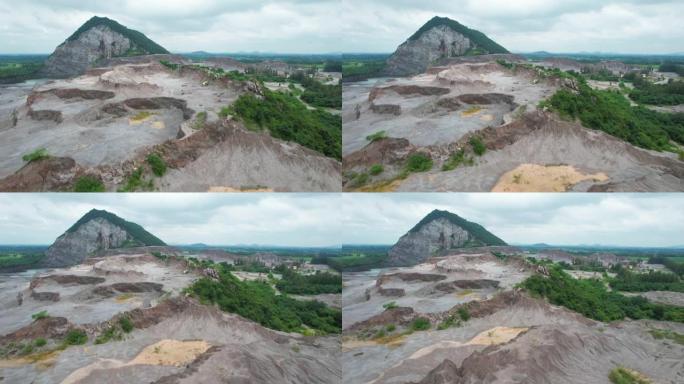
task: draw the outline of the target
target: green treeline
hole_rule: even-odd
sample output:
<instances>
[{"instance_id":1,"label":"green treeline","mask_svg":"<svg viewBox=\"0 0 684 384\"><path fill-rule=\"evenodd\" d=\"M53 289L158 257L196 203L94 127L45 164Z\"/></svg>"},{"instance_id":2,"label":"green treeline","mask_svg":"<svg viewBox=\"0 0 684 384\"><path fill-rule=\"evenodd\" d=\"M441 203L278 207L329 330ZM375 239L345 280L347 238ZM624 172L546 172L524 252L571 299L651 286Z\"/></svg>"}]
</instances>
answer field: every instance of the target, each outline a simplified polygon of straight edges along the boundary
<instances>
[{"instance_id":1,"label":"green treeline","mask_svg":"<svg viewBox=\"0 0 684 384\"><path fill-rule=\"evenodd\" d=\"M282 279L278 280L276 284L278 290L289 294L312 295L330 293L342 293L342 279L341 275L327 272L320 272L310 275L303 275L283 265L275 267L275 272L282 274Z\"/></svg>"},{"instance_id":2,"label":"green treeline","mask_svg":"<svg viewBox=\"0 0 684 384\"><path fill-rule=\"evenodd\" d=\"M223 109L220 115L225 116L231 113L242 119L249 128L256 129L267 129L273 137L298 143L332 158L341 159L341 117L329 113L322 110L309 110L294 96L279 92L275 92L264 89L264 98L259 98L251 94L242 95L229 107Z\"/></svg>"},{"instance_id":3,"label":"green treeline","mask_svg":"<svg viewBox=\"0 0 684 384\"><path fill-rule=\"evenodd\" d=\"M301 96L301 99L309 104L318 107L323 107L339 109L342 107L342 89L341 84L333 85L327 85L320 82L309 76L303 72L298 72L290 76L290 80L300 83L305 89Z\"/></svg>"},{"instance_id":4,"label":"green treeline","mask_svg":"<svg viewBox=\"0 0 684 384\"><path fill-rule=\"evenodd\" d=\"M640 147L653 150L676 150L670 142L672 140L684 145L684 114L668 114L656 112L643 107L632 107L627 99L620 93L616 91L606 91L592 90L583 80L578 80L580 91L576 93L566 89L561 89L548 100L541 103L541 106L547 106L556 111L562 116L570 118L579 118L583 125L587 127L600 130Z\"/></svg>"},{"instance_id":5,"label":"green treeline","mask_svg":"<svg viewBox=\"0 0 684 384\"><path fill-rule=\"evenodd\" d=\"M269 328L287 332L310 333L309 327L319 333L340 333L342 316L340 310L333 309L317 301L300 301L290 298L286 295L276 295L274 290L268 283L257 281L240 281L228 271L219 268L219 281L208 278L202 278L189 287L188 291L205 303L213 303L218 305L221 310L228 312L235 313Z\"/></svg>"},{"instance_id":6,"label":"green treeline","mask_svg":"<svg viewBox=\"0 0 684 384\"><path fill-rule=\"evenodd\" d=\"M631 91L629 95L631 99L638 103L653 105L675 105L684 104L684 81L677 81L671 80L665 84L654 84L646 80L639 76L635 76L633 83L635 88Z\"/></svg>"},{"instance_id":7,"label":"green treeline","mask_svg":"<svg viewBox=\"0 0 684 384\"><path fill-rule=\"evenodd\" d=\"M642 297L627 297L616 292L607 290L602 281L595 279L575 279L557 267L549 267L549 277L541 275L534 275L525 280L521 285L526 289L534 294L546 297L552 304L564 306L594 320L607 321L621 320L625 318L636 319L648 319L684 322L684 308L675 306L653 303Z\"/></svg>"},{"instance_id":8,"label":"green treeline","mask_svg":"<svg viewBox=\"0 0 684 384\"><path fill-rule=\"evenodd\" d=\"M616 277L610 280L610 285L614 290L632 292L661 291L665 291L684 292L684 281L677 275L673 273L657 271L650 271L647 273L635 273L621 267L617 273Z\"/></svg>"}]
</instances>

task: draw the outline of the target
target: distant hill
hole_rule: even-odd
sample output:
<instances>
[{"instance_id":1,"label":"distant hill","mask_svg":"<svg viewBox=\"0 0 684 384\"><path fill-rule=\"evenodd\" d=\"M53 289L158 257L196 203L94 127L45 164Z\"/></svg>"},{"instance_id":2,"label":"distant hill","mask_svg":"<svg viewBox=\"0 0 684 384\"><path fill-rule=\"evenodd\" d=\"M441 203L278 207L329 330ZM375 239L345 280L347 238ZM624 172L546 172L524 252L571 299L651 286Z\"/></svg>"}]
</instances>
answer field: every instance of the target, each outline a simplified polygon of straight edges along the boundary
<instances>
[{"instance_id":1,"label":"distant hill","mask_svg":"<svg viewBox=\"0 0 684 384\"><path fill-rule=\"evenodd\" d=\"M468 28L454 20L444 17L434 17L420 28L402 44L398 48L387 61L386 75L393 76L403 76L412 75L424 72L428 66L433 64L438 60L462 56L469 56L489 54L506 54L510 52L478 30Z\"/></svg>"},{"instance_id":2,"label":"distant hill","mask_svg":"<svg viewBox=\"0 0 684 384\"><path fill-rule=\"evenodd\" d=\"M164 242L147 231L140 225L125 220L112 213L102 210L93 209L84 215L52 244L45 253L45 257L40 264L45 267L65 267L81 263L97 251L104 251L112 249L151 246L166 246Z\"/></svg>"},{"instance_id":3,"label":"distant hill","mask_svg":"<svg viewBox=\"0 0 684 384\"><path fill-rule=\"evenodd\" d=\"M94 16L80 27L63 43L57 47L47 60L43 72L44 76L52 78L60 78L71 77L79 75L98 62L116 57L136 56L154 54L170 54L167 50L138 31L130 29L109 18Z\"/></svg>"},{"instance_id":4,"label":"distant hill","mask_svg":"<svg viewBox=\"0 0 684 384\"><path fill-rule=\"evenodd\" d=\"M507 245L504 241L490 232L480 225L464 219L457 215L447 211L435 210L426 216L404 235L398 241L389 251L386 264L390 266L402 266L419 264L430 257L440 255L452 249L487 246L503 246Z\"/></svg>"}]
</instances>

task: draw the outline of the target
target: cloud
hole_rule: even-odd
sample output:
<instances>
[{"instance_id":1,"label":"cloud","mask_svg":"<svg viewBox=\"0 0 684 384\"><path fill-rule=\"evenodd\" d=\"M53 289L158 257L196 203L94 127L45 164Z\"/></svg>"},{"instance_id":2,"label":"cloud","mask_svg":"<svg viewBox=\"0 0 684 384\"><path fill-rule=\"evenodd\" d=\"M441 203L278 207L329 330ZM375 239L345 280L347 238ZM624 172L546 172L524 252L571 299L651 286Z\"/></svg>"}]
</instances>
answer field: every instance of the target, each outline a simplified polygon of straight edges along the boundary
<instances>
[{"instance_id":1,"label":"cloud","mask_svg":"<svg viewBox=\"0 0 684 384\"><path fill-rule=\"evenodd\" d=\"M526 52L545 50L555 52L570 52L593 51L629 53L673 53L683 51L684 29L680 28L680 15L684 13L684 2L672 0L641 1L593 0L548 1L540 0L474 0L458 1L436 0L415 1L407 0L379 0L371 2L360 0L342 0L342 33L345 42L341 50L345 52L391 52L429 19L436 15L449 17L483 32L510 50Z\"/></svg>"},{"instance_id":2,"label":"cloud","mask_svg":"<svg viewBox=\"0 0 684 384\"><path fill-rule=\"evenodd\" d=\"M521 194L464 193L388 194L205 194L185 194L158 193L154 194L0 194L0 244L49 244L91 208L106 209L130 221L136 222L169 243L182 244L201 242L220 245L253 244L300 246L321 246L341 244L392 244L433 209L448 210L483 226L509 243L596 244L634 246L663 246L682 245L681 235L684 231L684 196L679 194Z\"/></svg>"},{"instance_id":3,"label":"cloud","mask_svg":"<svg viewBox=\"0 0 684 384\"><path fill-rule=\"evenodd\" d=\"M200 50L219 52L255 51L289 53L323 53L334 52L339 38L338 24L339 1L325 0L230 0L145 0L95 1L91 2L64 0L27 0L19 2L0 0L0 53L50 53L87 20L94 15L110 17L131 28L142 32L152 39L173 52L188 52Z\"/></svg>"}]
</instances>

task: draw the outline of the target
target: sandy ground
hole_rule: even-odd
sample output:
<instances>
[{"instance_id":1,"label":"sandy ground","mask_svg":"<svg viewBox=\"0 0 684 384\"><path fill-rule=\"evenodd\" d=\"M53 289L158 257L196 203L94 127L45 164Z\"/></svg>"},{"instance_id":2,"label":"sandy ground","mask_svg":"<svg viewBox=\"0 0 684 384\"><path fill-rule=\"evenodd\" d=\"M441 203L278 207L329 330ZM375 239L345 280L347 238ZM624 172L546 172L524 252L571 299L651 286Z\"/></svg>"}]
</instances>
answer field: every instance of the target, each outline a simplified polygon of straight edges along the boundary
<instances>
[{"instance_id":1,"label":"sandy ground","mask_svg":"<svg viewBox=\"0 0 684 384\"><path fill-rule=\"evenodd\" d=\"M564 192L570 189L576 184L585 180L596 181L607 181L609 177L602 173L590 174L583 174L571 166L543 166L535 164L523 164L514 169L504 174L499 180L492 190L492 192Z\"/></svg>"}]
</instances>

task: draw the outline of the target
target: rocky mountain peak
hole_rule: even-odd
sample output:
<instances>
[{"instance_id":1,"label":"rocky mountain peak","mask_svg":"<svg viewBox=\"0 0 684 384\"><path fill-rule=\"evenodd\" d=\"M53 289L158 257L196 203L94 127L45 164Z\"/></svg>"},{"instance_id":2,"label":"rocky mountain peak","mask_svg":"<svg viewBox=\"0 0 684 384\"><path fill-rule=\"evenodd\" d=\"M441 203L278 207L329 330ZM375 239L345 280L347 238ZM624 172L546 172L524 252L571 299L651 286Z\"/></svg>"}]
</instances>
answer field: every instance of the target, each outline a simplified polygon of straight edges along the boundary
<instances>
[{"instance_id":1,"label":"rocky mountain peak","mask_svg":"<svg viewBox=\"0 0 684 384\"><path fill-rule=\"evenodd\" d=\"M486 54L509 53L505 48L490 39L483 33L465 26L449 18L436 16L430 20L403 43L397 49L387 62L386 74L393 76L406 76L424 72L430 65L440 60L454 57Z\"/></svg>"},{"instance_id":2,"label":"rocky mountain peak","mask_svg":"<svg viewBox=\"0 0 684 384\"><path fill-rule=\"evenodd\" d=\"M424 261L430 257L438 255L450 250L469 247L507 245L504 241L492 234L479 224L468 221L448 211L434 210L426 216L402 237L398 241L388 252L388 264L392 266L399 266L414 265Z\"/></svg>"},{"instance_id":3,"label":"rocky mountain peak","mask_svg":"<svg viewBox=\"0 0 684 384\"><path fill-rule=\"evenodd\" d=\"M64 267L79 264L95 252L111 249L144 246L162 246L166 244L137 224L129 222L107 211L93 209L86 214L55 241L46 252L46 256L42 263L46 267Z\"/></svg>"},{"instance_id":4,"label":"rocky mountain peak","mask_svg":"<svg viewBox=\"0 0 684 384\"><path fill-rule=\"evenodd\" d=\"M82 74L89 68L98 61L123 56L133 56L153 54L168 54L168 51L139 32L128 28L109 18L95 16L86 22L63 43L59 45L46 62L43 73L46 77L57 78L73 77Z\"/></svg>"}]
</instances>

